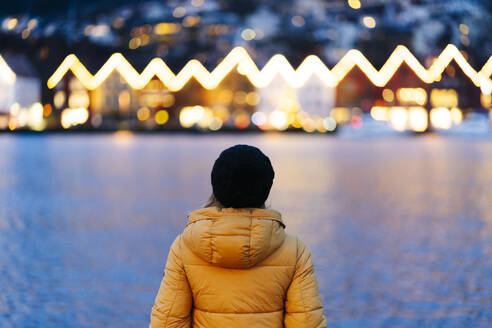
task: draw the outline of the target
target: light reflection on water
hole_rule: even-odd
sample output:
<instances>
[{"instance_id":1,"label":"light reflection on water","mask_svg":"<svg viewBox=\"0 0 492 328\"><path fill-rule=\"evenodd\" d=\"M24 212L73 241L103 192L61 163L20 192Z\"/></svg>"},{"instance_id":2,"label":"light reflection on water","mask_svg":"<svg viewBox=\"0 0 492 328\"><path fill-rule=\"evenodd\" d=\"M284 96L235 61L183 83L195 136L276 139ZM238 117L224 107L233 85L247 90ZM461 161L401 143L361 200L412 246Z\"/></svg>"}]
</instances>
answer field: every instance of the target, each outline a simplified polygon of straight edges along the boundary
<instances>
[{"instance_id":1,"label":"light reflection on water","mask_svg":"<svg viewBox=\"0 0 492 328\"><path fill-rule=\"evenodd\" d=\"M2 135L0 139L0 292L0 327L146 327L151 306L160 281L169 245L184 226L186 213L202 205L209 193L209 174L213 161L222 149L237 143L256 144L269 155L276 170L276 178L269 205L283 213L289 232L299 234L312 248L328 323L334 327L485 327L492 325L492 141L431 137L351 140L321 136L292 135L200 136L172 135L137 136L125 135L78 135L14 136Z\"/></svg>"}]
</instances>

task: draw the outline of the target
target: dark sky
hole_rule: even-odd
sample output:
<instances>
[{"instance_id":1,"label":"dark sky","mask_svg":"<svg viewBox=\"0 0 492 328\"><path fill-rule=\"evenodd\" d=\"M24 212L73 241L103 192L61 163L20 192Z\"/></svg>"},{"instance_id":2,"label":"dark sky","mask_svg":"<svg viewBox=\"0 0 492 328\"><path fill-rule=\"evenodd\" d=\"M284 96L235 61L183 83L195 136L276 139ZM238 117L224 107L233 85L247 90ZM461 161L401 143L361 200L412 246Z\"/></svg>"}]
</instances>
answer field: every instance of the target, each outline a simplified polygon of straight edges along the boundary
<instances>
[{"instance_id":1,"label":"dark sky","mask_svg":"<svg viewBox=\"0 0 492 328\"><path fill-rule=\"evenodd\" d=\"M6 0L8 1L0 0L0 15L6 15L28 13L44 16L45 15L50 15L66 11L70 6L74 6L78 8L86 7L92 4L101 4L101 2L110 5L126 3L130 2L133 3L141 1L139 0L67 0Z\"/></svg>"},{"instance_id":2,"label":"dark sky","mask_svg":"<svg viewBox=\"0 0 492 328\"><path fill-rule=\"evenodd\" d=\"M71 5L79 9L84 9L94 4L98 4L98 7L103 7L127 3L132 3L145 2L145 0L0 0L0 16L5 15L30 13L31 14L44 16L47 15L52 15L61 12L65 12ZM487 9L492 10L492 0L467 0L474 2L482 3ZM232 1L237 2L242 0L228 0L224 3L232 4ZM244 0L241 2L249 2ZM166 0L161 1L166 2Z\"/></svg>"}]
</instances>

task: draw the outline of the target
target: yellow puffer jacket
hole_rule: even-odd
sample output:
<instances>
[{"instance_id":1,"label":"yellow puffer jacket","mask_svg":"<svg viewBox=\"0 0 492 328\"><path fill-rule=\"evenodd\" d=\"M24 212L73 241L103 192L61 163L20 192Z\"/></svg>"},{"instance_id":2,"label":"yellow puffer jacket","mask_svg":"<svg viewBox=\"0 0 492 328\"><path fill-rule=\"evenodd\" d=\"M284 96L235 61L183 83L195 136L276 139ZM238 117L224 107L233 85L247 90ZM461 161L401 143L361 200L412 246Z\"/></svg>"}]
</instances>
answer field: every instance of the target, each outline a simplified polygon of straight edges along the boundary
<instances>
[{"instance_id":1,"label":"yellow puffer jacket","mask_svg":"<svg viewBox=\"0 0 492 328\"><path fill-rule=\"evenodd\" d=\"M210 328L273 327L303 328L326 327L326 324L310 251L303 242L294 236L286 235L280 213L266 209L220 209L213 206L192 212L189 216L189 221L183 233L176 238L169 253L164 276L152 310L151 328L172 327L205 327Z\"/></svg>"}]
</instances>

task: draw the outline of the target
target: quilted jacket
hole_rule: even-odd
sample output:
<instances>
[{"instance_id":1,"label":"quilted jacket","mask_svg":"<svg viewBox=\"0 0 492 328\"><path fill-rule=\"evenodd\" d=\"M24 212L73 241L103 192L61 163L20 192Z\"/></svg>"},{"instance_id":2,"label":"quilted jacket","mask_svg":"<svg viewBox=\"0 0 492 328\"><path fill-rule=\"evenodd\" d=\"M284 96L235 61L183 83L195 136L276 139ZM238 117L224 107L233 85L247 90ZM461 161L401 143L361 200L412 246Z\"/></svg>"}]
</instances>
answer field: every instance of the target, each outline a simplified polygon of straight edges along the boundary
<instances>
[{"instance_id":1,"label":"quilted jacket","mask_svg":"<svg viewBox=\"0 0 492 328\"><path fill-rule=\"evenodd\" d=\"M151 328L178 327L271 327L304 328L327 327L310 251L304 243L296 237L286 234L280 213L269 209L240 209L208 207L190 213L188 223L182 234L177 237L171 247L168 257L164 275L151 314Z\"/></svg>"}]
</instances>

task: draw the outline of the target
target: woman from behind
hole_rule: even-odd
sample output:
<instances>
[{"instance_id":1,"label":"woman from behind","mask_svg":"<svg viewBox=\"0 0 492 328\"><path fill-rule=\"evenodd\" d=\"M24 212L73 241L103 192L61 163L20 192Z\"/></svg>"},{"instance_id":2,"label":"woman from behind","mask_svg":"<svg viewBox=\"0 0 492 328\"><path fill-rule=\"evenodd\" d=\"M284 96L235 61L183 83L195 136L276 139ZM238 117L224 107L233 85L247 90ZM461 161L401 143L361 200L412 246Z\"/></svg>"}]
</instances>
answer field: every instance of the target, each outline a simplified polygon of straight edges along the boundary
<instances>
[{"instance_id":1,"label":"woman from behind","mask_svg":"<svg viewBox=\"0 0 492 328\"><path fill-rule=\"evenodd\" d=\"M285 226L279 212L264 207L273 182L274 173L270 160L258 148L246 145L237 145L223 151L214 164L211 175L213 193L206 207L189 213L187 227L175 240L169 253L164 275L151 314L151 328L190 327L265 327L310 328L327 327L310 251L299 238L285 233Z\"/></svg>"}]
</instances>

